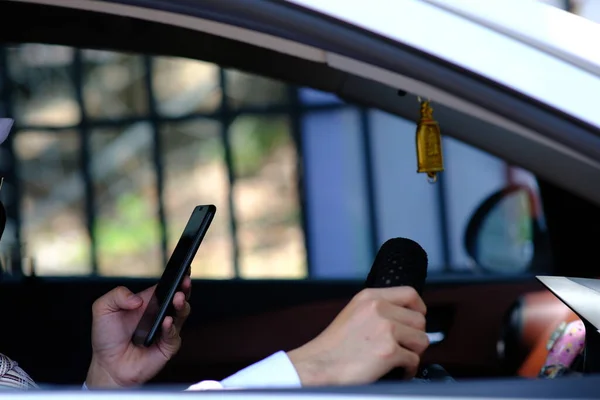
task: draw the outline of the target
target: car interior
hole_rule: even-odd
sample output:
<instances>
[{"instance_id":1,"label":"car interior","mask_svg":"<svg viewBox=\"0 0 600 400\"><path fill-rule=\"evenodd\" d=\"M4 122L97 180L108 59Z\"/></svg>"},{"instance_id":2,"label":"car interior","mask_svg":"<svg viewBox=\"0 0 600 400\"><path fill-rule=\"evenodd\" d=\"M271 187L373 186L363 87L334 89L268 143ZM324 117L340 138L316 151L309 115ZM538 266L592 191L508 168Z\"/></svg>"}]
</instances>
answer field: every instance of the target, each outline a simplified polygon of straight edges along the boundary
<instances>
[{"instance_id":1,"label":"car interior","mask_svg":"<svg viewBox=\"0 0 600 400\"><path fill-rule=\"evenodd\" d=\"M427 328L431 344L421 362L440 364L457 380L505 377L537 378L548 354L547 342L560 324L579 318L535 278L537 274L597 278L595 239L600 233L600 207L583 194L550 178L561 164L515 163L510 155L528 149L498 128L463 113L432 103L443 135L445 170L433 184L416 171L414 138L419 102L406 88L378 90L382 84L338 73L290 56L210 34L133 18L51 6L8 1L0 3L0 15L27 23L27 29L14 29L0 23L0 115L16 119L10 138L0 146L1 199L6 209L7 226L0 242L0 299L3 327L0 331L0 350L18 362L37 382L77 386L84 381L90 360L91 304L119 284L137 292L155 284L194 205L216 204L217 216L192 266L192 312L182 332L182 350L151 383L183 385L206 379L221 379L277 351L294 349L318 335L363 286L377 249L387 238L406 237L418 241L429 253L429 271L423 298L428 307ZM399 99L396 107L377 106L381 94ZM351 83L371 88L372 96L352 94Z\"/></svg>"}]
</instances>

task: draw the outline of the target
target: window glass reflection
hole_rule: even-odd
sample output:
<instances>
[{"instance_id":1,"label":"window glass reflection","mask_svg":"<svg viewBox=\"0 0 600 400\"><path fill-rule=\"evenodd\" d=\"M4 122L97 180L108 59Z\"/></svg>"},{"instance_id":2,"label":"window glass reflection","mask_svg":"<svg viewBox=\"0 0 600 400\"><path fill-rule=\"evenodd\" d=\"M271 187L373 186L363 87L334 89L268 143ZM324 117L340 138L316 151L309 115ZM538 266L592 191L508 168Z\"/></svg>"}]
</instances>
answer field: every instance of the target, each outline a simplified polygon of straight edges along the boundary
<instances>
[{"instance_id":1,"label":"window glass reflection","mask_svg":"<svg viewBox=\"0 0 600 400\"><path fill-rule=\"evenodd\" d=\"M233 243L231 235L228 201L229 185L227 167L224 156L224 149L220 134L221 125L215 121L199 119L191 121L168 123L161 125L161 140L163 144L164 172L165 186L163 195L168 224L168 255L172 253L195 206L203 204L214 204L217 208L217 212L192 264L192 276L196 278L230 278L235 277L233 263Z\"/></svg>"},{"instance_id":2,"label":"window glass reflection","mask_svg":"<svg viewBox=\"0 0 600 400\"><path fill-rule=\"evenodd\" d=\"M153 88L156 99L157 109L160 114L166 116L179 116L197 112L207 113L216 111L221 101L221 90L218 79L219 66L205 62L180 58L156 57L153 61Z\"/></svg>"},{"instance_id":3,"label":"window glass reflection","mask_svg":"<svg viewBox=\"0 0 600 400\"><path fill-rule=\"evenodd\" d=\"M80 142L77 132L76 131L46 132L24 131L15 136L14 143L16 155L20 160L19 175L22 195L21 204L22 217L23 255L33 259L35 266L35 273L39 275L79 275L91 273L90 252L90 241L85 222L84 184L80 170L80 161L79 154Z\"/></svg>"},{"instance_id":4,"label":"window glass reflection","mask_svg":"<svg viewBox=\"0 0 600 400\"><path fill-rule=\"evenodd\" d=\"M228 99L228 103L232 109L245 108L265 108L271 106L280 106L289 104L288 88L284 83L270 78L250 74L235 70L226 70L225 77L227 82L226 93Z\"/></svg>"},{"instance_id":5,"label":"window glass reflection","mask_svg":"<svg viewBox=\"0 0 600 400\"><path fill-rule=\"evenodd\" d=\"M71 126L77 124L80 120L80 110L75 97L72 74L73 49L68 47L36 44L25 44L18 46L6 48L12 90L11 94L14 105L13 109L20 125L33 126Z\"/></svg>"},{"instance_id":6,"label":"window glass reflection","mask_svg":"<svg viewBox=\"0 0 600 400\"><path fill-rule=\"evenodd\" d=\"M156 276L161 274L163 267L160 244L160 230L157 212L156 178L151 156L153 139L149 124L145 122L113 129L97 129L92 131L90 141L92 157L91 169L96 217L94 230L97 242L98 268L99 274L113 276Z\"/></svg>"},{"instance_id":7,"label":"window glass reflection","mask_svg":"<svg viewBox=\"0 0 600 400\"><path fill-rule=\"evenodd\" d=\"M535 176L512 167L503 160L451 138L444 137L445 172L437 185L428 185L424 177L415 173L414 122L373 110L364 110L333 95L309 88L296 88L287 83L197 60L35 44L0 47L8 63L7 80L0 82L3 93L0 112L15 115L17 132L13 135L16 164L10 157L10 141L0 147L0 172L4 177L18 171L18 186L7 180L0 195L11 213L0 247L0 256L15 247L34 259L39 275L101 274L111 276L158 276L164 268L163 260L170 255L195 205L216 204L217 215L193 263L192 275L196 278L265 278L364 279L372 262L376 245L395 235L416 239L429 252L431 273L474 272L473 262L464 250L464 229L474 211L491 192L522 179L535 183ZM163 233L167 242L163 250Z\"/></svg>"},{"instance_id":8,"label":"window glass reflection","mask_svg":"<svg viewBox=\"0 0 600 400\"><path fill-rule=\"evenodd\" d=\"M245 116L236 119L230 129L236 180L234 191L234 199L240 246L240 273L243 278L305 278L307 273L304 247L304 237L300 221L299 198L297 190L297 161L296 150L291 137L289 119L284 116L268 117Z\"/></svg>"},{"instance_id":9,"label":"window glass reflection","mask_svg":"<svg viewBox=\"0 0 600 400\"><path fill-rule=\"evenodd\" d=\"M88 116L94 118L105 118L126 117L147 114L148 99L145 87L145 70L142 56L108 51L85 50L82 52L84 75L83 89L85 108Z\"/></svg>"}]
</instances>

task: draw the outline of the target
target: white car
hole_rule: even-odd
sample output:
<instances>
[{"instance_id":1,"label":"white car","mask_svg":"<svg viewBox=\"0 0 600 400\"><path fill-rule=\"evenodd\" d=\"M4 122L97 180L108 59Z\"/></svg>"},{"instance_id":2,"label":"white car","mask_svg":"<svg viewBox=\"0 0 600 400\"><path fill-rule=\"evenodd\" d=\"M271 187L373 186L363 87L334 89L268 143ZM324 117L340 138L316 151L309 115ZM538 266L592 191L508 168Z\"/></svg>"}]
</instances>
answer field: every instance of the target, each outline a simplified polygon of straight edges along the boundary
<instances>
[{"instance_id":1,"label":"white car","mask_svg":"<svg viewBox=\"0 0 600 400\"><path fill-rule=\"evenodd\" d=\"M294 133L311 126L323 134L295 140L303 152L303 232L289 238L305 238L308 277L350 279L355 281L257 282L199 282L197 309L214 300L216 310L202 311L186 325L182 354L158 382L175 384L219 367L229 373L275 348L300 344L332 318L361 283L356 279L366 267L351 276L346 270L369 264L379 244L388 237L406 232L423 244L436 268L460 259L461 267L448 274L431 274L424 298L429 307L428 332L432 345L424 360L446 366L459 383L422 385L397 383L346 388L190 393L140 392L89 394L109 398L202 396L220 398L385 398L394 394L408 398L571 398L596 396L597 377L588 375L573 383L566 379L524 381L507 378L537 377L548 338L559 323L573 316L535 281L534 273L597 277L595 258L600 222L600 91L600 24L534 0L284 0L4 0L0 5L0 40L6 44L35 43L143 54L147 63L151 55L201 60L274 79L306 88L315 110L325 113L351 104L356 116L302 119L300 108L276 108L258 102L247 107L251 112L288 113ZM429 100L444 137L443 145L458 159L472 157L455 140L505 162L492 174L485 165L491 158L472 158L473 164L447 164L439 182L429 186L426 176L416 173L414 131L422 100ZM75 113L71 121L62 120L42 128L31 115L11 105L11 93L27 93L26 74L5 50L0 58L0 82L10 82L2 96L3 116L14 117L17 132L77 130L89 153L93 116ZM135 145L150 146L158 138L163 111L171 122L187 118L177 102L161 109L151 95L147 107L152 134L136 130L137 117L102 115L102 129L128 122ZM85 315L83 306L109 284L75 279L74 283L49 280L44 290L80 290L76 315ZM109 172L109 163L125 163L132 158L134 144L121 134L122 153L89 164L81 157L85 179L97 171ZM78 102L94 102L94 90L78 90L86 72L79 49L71 71ZM241 111L223 100L198 118L220 118L226 128ZM242 348L208 339L241 338L257 324L265 324L265 332L252 336ZM25 354L31 342L9 333L0 333L0 342L15 341L15 352ZM18 170L9 168L7 182L25 187L39 181L39 175L20 180ZM82 395L77 392L41 392L24 396L65 399ZM497 190L505 164L518 167L506 171L522 177ZM47 322L28 322L29 331L43 327L66 302L47 307ZM60 339L85 353L88 338L73 335ZM7 144L12 158L33 149L11 139ZM463 195L439 207L436 198L451 189ZM452 234L439 240L424 226L442 221L440 230ZM74 181L64 180L59 195L77 197ZM27 208L12 204L6 214L18 221ZM34 343L36 354L57 359L55 351ZM87 212L94 208L92 184L85 186ZM148 281L114 278L110 284L143 285ZM255 300L251 288L273 294L273 300ZM231 187L222 208L235 215ZM288 327L286 321L298 314L303 327ZM596 371L589 362L576 372L593 375ZM374 124L387 131L384 135L366 134ZM162 204L162 241L168 242ZM48 259L64 252L44 247ZM113 76L115 82L132 78L125 72ZM300 254L292 245L282 259ZM33 294L37 287L24 285L20 292ZM238 295L239 310L226 301ZM484 377L502 377L508 380L473 381ZM369 166L364 174L354 170L363 163ZM74 373L59 382L74 384ZM57 375L37 373L49 382ZM398 172L411 177L400 183ZM223 97L235 97L222 86ZM91 233L94 218L86 220ZM295 270L287 278L303 275Z\"/></svg>"}]
</instances>

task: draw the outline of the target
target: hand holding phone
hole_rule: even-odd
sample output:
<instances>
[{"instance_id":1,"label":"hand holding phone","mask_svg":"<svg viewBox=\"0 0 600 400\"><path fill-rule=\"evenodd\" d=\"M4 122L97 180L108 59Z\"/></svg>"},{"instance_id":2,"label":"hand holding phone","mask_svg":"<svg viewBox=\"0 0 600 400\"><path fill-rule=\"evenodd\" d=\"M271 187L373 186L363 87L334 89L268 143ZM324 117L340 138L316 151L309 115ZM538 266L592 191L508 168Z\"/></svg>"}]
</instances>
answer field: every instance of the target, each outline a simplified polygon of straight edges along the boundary
<instances>
[{"instance_id":1,"label":"hand holding phone","mask_svg":"<svg viewBox=\"0 0 600 400\"><path fill-rule=\"evenodd\" d=\"M156 340L165 317L173 314L173 298L188 271L200 245L211 224L217 208L213 205L202 205L195 208L171 256L141 319L134 333L132 340L134 344L149 347Z\"/></svg>"}]
</instances>

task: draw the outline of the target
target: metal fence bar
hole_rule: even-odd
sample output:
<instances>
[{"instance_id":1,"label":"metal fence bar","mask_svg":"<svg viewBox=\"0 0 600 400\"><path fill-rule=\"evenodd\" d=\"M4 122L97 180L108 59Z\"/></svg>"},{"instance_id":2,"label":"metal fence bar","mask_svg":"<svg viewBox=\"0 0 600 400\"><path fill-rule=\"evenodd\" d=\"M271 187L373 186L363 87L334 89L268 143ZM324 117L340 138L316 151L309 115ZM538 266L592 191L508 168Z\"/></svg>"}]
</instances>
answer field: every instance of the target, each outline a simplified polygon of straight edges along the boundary
<instances>
[{"instance_id":1,"label":"metal fence bar","mask_svg":"<svg viewBox=\"0 0 600 400\"><path fill-rule=\"evenodd\" d=\"M83 177L86 221L86 225L90 239L90 254L92 270L91 275L98 275L98 270L97 240L95 233L95 216L96 212L95 207L95 201L92 172L91 169L90 132L91 128L89 120L87 116L83 92L84 79L83 74L83 55L80 49L74 48L72 67L75 95L80 111L81 119L77 128L79 133L81 150L80 156L81 168Z\"/></svg>"},{"instance_id":2,"label":"metal fence bar","mask_svg":"<svg viewBox=\"0 0 600 400\"><path fill-rule=\"evenodd\" d=\"M228 117L232 120L236 117L243 115L278 115L290 113L290 106L285 106L251 107L243 107L234 110L228 109ZM121 117L109 119L99 118L88 118L88 123L96 128L107 128L134 124L148 121L148 116L133 116L131 117ZM156 118L161 123L182 122L200 119L206 119L222 121L224 117L219 109L218 111L209 113L196 112L177 116L172 116L161 115ZM25 125L15 120L15 129L22 130L37 130L51 132L69 130L75 130L79 128L80 124L74 125L52 126L42 125ZM338 104L323 104L321 105L298 105L303 112L328 112L328 111L345 109L349 107L348 105Z\"/></svg>"},{"instance_id":3,"label":"metal fence bar","mask_svg":"<svg viewBox=\"0 0 600 400\"><path fill-rule=\"evenodd\" d=\"M240 252L237 231L237 222L235 216L235 208L233 192L235 187L235 169L230 139L230 134L229 130L233 119L229 106L227 94L227 82L225 70L219 67L219 81L221 92L221 102L220 106L221 120L221 128L220 133L222 142L224 149L224 155L227 168L229 188L228 193L228 209L230 217L230 232L232 240L233 250L233 260L234 274L235 278L240 278Z\"/></svg>"},{"instance_id":4,"label":"metal fence bar","mask_svg":"<svg viewBox=\"0 0 600 400\"><path fill-rule=\"evenodd\" d=\"M162 151L162 142L160 132L160 118L158 113L156 100L152 82L153 72L153 64L151 56L145 55L143 58L145 72L144 77L144 82L148 98L148 106L153 137L153 150L152 159L155 171L157 190L157 216L159 221L161 254L162 254L163 265L166 265L168 257L167 252L167 222L164 204L164 173Z\"/></svg>"}]
</instances>

